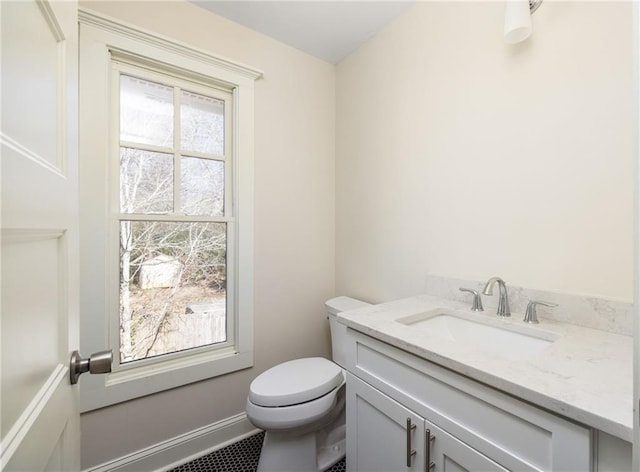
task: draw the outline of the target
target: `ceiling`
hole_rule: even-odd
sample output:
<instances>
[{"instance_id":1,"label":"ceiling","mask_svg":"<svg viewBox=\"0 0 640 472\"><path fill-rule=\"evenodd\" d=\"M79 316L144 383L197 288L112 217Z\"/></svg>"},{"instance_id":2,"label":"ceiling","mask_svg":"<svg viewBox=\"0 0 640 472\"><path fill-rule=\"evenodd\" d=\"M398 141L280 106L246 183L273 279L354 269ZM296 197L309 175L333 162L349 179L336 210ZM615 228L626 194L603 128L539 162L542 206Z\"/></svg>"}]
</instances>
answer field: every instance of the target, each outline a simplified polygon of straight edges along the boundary
<instances>
[{"instance_id":1,"label":"ceiling","mask_svg":"<svg viewBox=\"0 0 640 472\"><path fill-rule=\"evenodd\" d=\"M195 4L328 62L335 64L339 62L405 11L416 0L358 1L339 1L335 0L313 1L300 0L278 1L264 0L260 1L250 0L221 1L217 0L190 0Z\"/></svg>"}]
</instances>

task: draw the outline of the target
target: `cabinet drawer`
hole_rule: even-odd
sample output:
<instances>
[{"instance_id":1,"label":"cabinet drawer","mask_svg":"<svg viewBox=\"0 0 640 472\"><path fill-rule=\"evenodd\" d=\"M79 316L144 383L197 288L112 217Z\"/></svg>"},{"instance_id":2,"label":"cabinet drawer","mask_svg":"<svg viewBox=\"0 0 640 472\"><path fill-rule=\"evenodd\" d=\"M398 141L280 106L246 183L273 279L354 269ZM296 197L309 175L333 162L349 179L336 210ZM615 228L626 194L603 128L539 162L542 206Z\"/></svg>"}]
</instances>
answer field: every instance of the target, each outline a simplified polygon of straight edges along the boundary
<instances>
[{"instance_id":1,"label":"cabinet drawer","mask_svg":"<svg viewBox=\"0 0 640 472\"><path fill-rule=\"evenodd\" d=\"M588 471L592 469L590 451L591 433L590 429L542 410L503 393L363 334L349 329L347 355L347 369L354 374L377 389L419 414L510 470L522 470L522 465L526 463L530 470Z\"/></svg>"}]
</instances>

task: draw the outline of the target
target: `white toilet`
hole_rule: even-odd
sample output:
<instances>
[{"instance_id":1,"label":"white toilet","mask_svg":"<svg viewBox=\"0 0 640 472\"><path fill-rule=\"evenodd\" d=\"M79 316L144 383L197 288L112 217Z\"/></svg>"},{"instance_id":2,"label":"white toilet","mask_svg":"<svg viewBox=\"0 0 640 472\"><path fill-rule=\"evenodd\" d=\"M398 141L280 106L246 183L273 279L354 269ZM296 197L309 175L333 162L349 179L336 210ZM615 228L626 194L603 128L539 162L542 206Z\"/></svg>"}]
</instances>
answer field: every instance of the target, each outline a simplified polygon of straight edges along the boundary
<instances>
[{"instance_id":1,"label":"white toilet","mask_svg":"<svg viewBox=\"0 0 640 472\"><path fill-rule=\"evenodd\" d=\"M257 472L323 472L345 456L345 377L343 373L346 326L337 322L336 314L343 311L364 307L367 303L347 297L337 297L326 302L331 333L333 362L319 357L298 359L282 363L262 373L251 383L246 410L249 419L256 427L266 430Z\"/></svg>"}]
</instances>

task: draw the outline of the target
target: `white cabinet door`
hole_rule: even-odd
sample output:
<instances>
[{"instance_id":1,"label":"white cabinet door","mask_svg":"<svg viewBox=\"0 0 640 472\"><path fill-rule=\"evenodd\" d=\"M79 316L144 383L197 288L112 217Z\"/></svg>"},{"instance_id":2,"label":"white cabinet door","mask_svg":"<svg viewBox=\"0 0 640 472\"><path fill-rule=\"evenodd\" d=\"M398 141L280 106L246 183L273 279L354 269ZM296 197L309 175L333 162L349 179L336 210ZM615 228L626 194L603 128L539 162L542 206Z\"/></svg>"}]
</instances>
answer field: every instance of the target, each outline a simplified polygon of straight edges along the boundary
<instances>
[{"instance_id":1,"label":"white cabinet door","mask_svg":"<svg viewBox=\"0 0 640 472\"><path fill-rule=\"evenodd\" d=\"M78 347L78 247L77 152L77 4L73 1L25 0L0 2L2 63L1 72L2 95L1 164L2 211L1 338L1 470L79 470L79 416L76 398L78 389L69 384L69 354Z\"/></svg>"},{"instance_id":2,"label":"white cabinet door","mask_svg":"<svg viewBox=\"0 0 640 472\"><path fill-rule=\"evenodd\" d=\"M424 471L425 434L424 421L421 417L352 375L347 373L347 467L348 471L377 472ZM410 424L406 424L409 418Z\"/></svg>"},{"instance_id":3,"label":"white cabinet door","mask_svg":"<svg viewBox=\"0 0 640 472\"><path fill-rule=\"evenodd\" d=\"M433 438L430 442L430 446L427 452L427 459L434 465L429 469L435 472L475 472L479 471L488 472L508 472L509 469L503 467L430 422L425 420L425 426L428 432L429 436Z\"/></svg>"}]
</instances>

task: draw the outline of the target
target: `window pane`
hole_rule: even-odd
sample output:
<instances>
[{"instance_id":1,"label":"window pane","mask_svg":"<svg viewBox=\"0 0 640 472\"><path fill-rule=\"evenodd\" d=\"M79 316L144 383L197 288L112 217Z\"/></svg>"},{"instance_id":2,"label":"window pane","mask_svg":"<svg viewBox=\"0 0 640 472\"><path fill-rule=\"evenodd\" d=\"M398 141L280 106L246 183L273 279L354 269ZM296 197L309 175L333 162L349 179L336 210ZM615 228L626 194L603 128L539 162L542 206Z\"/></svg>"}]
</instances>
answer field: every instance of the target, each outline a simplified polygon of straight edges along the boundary
<instances>
[{"instance_id":1,"label":"window pane","mask_svg":"<svg viewBox=\"0 0 640 472\"><path fill-rule=\"evenodd\" d=\"M173 148L173 88L160 84L128 76L122 74L120 82L120 139L125 141Z\"/></svg>"},{"instance_id":2,"label":"window pane","mask_svg":"<svg viewBox=\"0 0 640 472\"><path fill-rule=\"evenodd\" d=\"M183 158L181 162L181 185L182 211L188 215L199 215L222 216L224 209L224 162L206 159L192 158Z\"/></svg>"},{"instance_id":3,"label":"window pane","mask_svg":"<svg viewBox=\"0 0 640 472\"><path fill-rule=\"evenodd\" d=\"M174 169L173 155L128 148L120 148L120 211L124 213L167 213L173 211L173 191Z\"/></svg>"},{"instance_id":4,"label":"window pane","mask_svg":"<svg viewBox=\"0 0 640 472\"><path fill-rule=\"evenodd\" d=\"M226 223L191 223L120 221L120 358L123 363L211 344L225 342L227 338L226 327Z\"/></svg>"},{"instance_id":5,"label":"window pane","mask_svg":"<svg viewBox=\"0 0 640 472\"><path fill-rule=\"evenodd\" d=\"M186 151L196 151L211 154L224 155L224 101L189 92L183 91L181 95L181 150Z\"/></svg>"}]
</instances>

